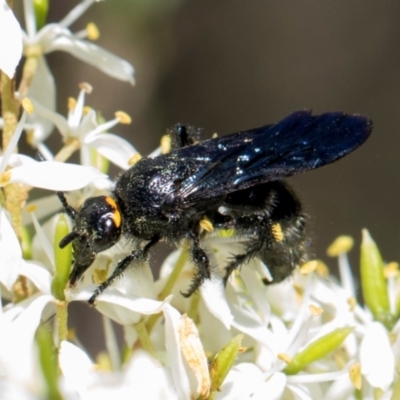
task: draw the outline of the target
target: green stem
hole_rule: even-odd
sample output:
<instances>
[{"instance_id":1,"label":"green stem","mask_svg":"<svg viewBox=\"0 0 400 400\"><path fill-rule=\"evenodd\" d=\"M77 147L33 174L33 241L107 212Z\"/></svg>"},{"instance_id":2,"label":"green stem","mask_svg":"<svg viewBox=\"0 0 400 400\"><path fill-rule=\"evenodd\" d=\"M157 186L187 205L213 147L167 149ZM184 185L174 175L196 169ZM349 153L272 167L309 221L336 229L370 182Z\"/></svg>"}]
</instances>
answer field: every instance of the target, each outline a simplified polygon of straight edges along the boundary
<instances>
[{"instance_id":1,"label":"green stem","mask_svg":"<svg viewBox=\"0 0 400 400\"><path fill-rule=\"evenodd\" d=\"M149 333L144 322L144 320L140 321L134 325L134 327L138 335L138 337L143 349L145 350L151 355L155 358L157 358L157 356L153 346L150 339Z\"/></svg>"},{"instance_id":2,"label":"green stem","mask_svg":"<svg viewBox=\"0 0 400 400\"><path fill-rule=\"evenodd\" d=\"M58 337L59 335L58 346L63 340L67 340L68 336L68 302L64 301L58 301L56 305L56 311L58 330Z\"/></svg>"}]
</instances>

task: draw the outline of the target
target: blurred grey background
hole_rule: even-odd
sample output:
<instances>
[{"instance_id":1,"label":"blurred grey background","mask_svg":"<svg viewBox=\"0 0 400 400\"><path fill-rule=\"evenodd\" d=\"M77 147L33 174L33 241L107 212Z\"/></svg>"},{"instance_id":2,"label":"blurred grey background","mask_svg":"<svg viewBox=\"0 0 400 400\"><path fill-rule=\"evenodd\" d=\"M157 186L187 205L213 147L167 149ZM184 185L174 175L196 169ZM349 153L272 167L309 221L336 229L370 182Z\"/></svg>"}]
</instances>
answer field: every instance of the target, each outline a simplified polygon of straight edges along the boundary
<instances>
[{"instance_id":1,"label":"blurred grey background","mask_svg":"<svg viewBox=\"0 0 400 400\"><path fill-rule=\"evenodd\" d=\"M117 126L113 131L126 137L144 154L153 150L167 127L180 121L204 127L204 138L217 131L221 135L278 121L294 110L312 109L315 114L336 110L364 114L374 121L373 135L367 143L352 155L335 164L290 179L311 218L311 228L317 256L334 265L325 255L326 248L335 237L341 234L351 234L357 242L351 256L355 269L357 265L361 229L367 227L379 246L386 261L400 260L399 186L400 90L400 1L323 0L216 0L114 0L97 3L71 28L79 31L90 21L96 22L101 34L98 44L131 62L135 67L136 87L116 81L64 53L53 53L47 58L58 83L58 109L66 114L67 97L78 95L78 82L87 81L95 88L86 103L102 112L107 119L112 118L114 111L121 109L132 115L133 123L129 126ZM57 22L77 1L52 1L48 20ZM154 265L161 260L153 257Z\"/></svg>"}]
</instances>

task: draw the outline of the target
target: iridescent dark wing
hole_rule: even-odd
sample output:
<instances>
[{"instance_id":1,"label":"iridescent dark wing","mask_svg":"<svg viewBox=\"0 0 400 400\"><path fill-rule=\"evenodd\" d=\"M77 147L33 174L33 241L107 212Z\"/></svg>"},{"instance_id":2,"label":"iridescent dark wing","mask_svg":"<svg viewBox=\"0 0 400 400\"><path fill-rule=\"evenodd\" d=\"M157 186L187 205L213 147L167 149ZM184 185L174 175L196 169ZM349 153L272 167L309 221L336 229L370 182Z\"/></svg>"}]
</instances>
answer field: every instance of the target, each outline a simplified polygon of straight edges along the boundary
<instances>
[{"instance_id":1,"label":"iridescent dark wing","mask_svg":"<svg viewBox=\"0 0 400 400\"><path fill-rule=\"evenodd\" d=\"M355 150L368 138L372 129L372 122L363 116L353 115L348 115L338 112L328 113L313 117L309 111L299 111L288 116L278 123L209 140L174 151L173 156L187 162L198 162L198 168L194 174L183 181L177 194L185 207L189 207L199 201L224 195L262 183L280 179L320 167L333 162Z\"/></svg>"}]
</instances>

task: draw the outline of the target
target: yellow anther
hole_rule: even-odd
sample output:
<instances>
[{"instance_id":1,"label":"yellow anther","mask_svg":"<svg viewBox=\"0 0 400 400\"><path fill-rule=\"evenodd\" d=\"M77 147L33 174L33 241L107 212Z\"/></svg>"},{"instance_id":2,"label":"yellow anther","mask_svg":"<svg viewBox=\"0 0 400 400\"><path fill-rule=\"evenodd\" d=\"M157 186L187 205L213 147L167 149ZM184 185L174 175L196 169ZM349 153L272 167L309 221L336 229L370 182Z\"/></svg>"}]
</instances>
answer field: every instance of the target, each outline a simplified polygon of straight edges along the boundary
<instances>
[{"instance_id":1,"label":"yellow anther","mask_svg":"<svg viewBox=\"0 0 400 400\"><path fill-rule=\"evenodd\" d=\"M218 132L217 134L216 132L212 134L212 137L213 139L218 137Z\"/></svg>"},{"instance_id":2,"label":"yellow anther","mask_svg":"<svg viewBox=\"0 0 400 400\"><path fill-rule=\"evenodd\" d=\"M395 262L391 262L387 264L384 269L384 275L386 279L393 278L397 277L399 274L399 263Z\"/></svg>"},{"instance_id":3,"label":"yellow anther","mask_svg":"<svg viewBox=\"0 0 400 400\"><path fill-rule=\"evenodd\" d=\"M349 370L349 374L350 380L353 385L356 389L361 390L362 382L361 368L361 364L357 362L351 366Z\"/></svg>"},{"instance_id":4,"label":"yellow anther","mask_svg":"<svg viewBox=\"0 0 400 400\"><path fill-rule=\"evenodd\" d=\"M131 124L131 117L126 113L122 111L118 111L114 114L117 119L118 119L121 124Z\"/></svg>"},{"instance_id":5,"label":"yellow anther","mask_svg":"<svg viewBox=\"0 0 400 400\"><path fill-rule=\"evenodd\" d=\"M355 308L357 304L357 301L355 297L349 297L347 300L348 306L349 304L349 309L351 312L354 311Z\"/></svg>"},{"instance_id":6,"label":"yellow anther","mask_svg":"<svg viewBox=\"0 0 400 400\"><path fill-rule=\"evenodd\" d=\"M34 130L30 130L26 131L26 140L29 145L33 145L35 137L34 134Z\"/></svg>"},{"instance_id":7,"label":"yellow anther","mask_svg":"<svg viewBox=\"0 0 400 400\"><path fill-rule=\"evenodd\" d=\"M304 275L307 275L315 271L317 267L318 263L318 261L316 260L312 260L303 264L300 268L300 273Z\"/></svg>"},{"instance_id":8,"label":"yellow anther","mask_svg":"<svg viewBox=\"0 0 400 400\"><path fill-rule=\"evenodd\" d=\"M37 205L33 203L28 205L27 205L25 209L27 211L25 212L31 213L36 211L37 209Z\"/></svg>"},{"instance_id":9,"label":"yellow anther","mask_svg":"<svg viewBox=\"0 0 400 400\"><path fill-rule=\"evenodd\" d=\"M322 314L323 313L323 309L321 307L317 306L311 304L309 307L310 314L313 316L318 316Z\"/></svg>"},{"instance_id":10,"label":"yellow anther","mask_svg":"<svg viewBox=\"0 0 400 400\"><path fill-rule=\"evenodd\" d=\"M32 103L29 98L25 97L21 102L22 106L24 109L28 114L32 114L34 112L34 108Z\"/></svg>"},{"instance_id":11,"label":"yellow anther","mask_svg":"<svg viewBox=\"0 0 400 400\"><path fill-rule=\"evenodd\" d=\"M93 109L89 106L84 106L83 111L83 115L86 115Z\"/></svg>"},{"instance_id":12,"label":"yellow anther","mask_svg":"<svg viewBox=\"0 0 400 400\"><path fill-rule=\"evenodd\" d=\"M316 260L317 262L316 271L321 277L325 277L329 275L329 269L327 265L322 261L320 260Z\"/></svg>"},{"instance_id":13,"label":"yellow anther","mask_svg":"<svg viewBox=\"0 0 400 400\"><path fill-rule=\"evenodd\" d=\"M214 228L213 229L213 225L209 219L210 218L204 217L200 222L199 224L202 229L208 232L212 232Z\"/></svg>"},{"instance_id":14,"label":"yellow anther","mask_svg":"<svg viewBox=\"0 0 400 400\"><path fill-rule=\"evenodd\" d=\"M78 85L79 89L84 91L87 94L91 94L92 90L93 92L93 88L89 83L85 82L83 82Z\"/></svg>"},{"instance_id":15,"label":"yellow anther","mask_svg":"<svg viewBox=\"0 0 400 400\"><path fill-rule=\"evenodd\" d=\"M76 105L76 99L71 97L69 97L68 100L68 105L67 103L68 109L69 111L70 109L70 111L74 109L75 109Z\"/></svg>"},{"instance_id":16,"label":"yellow anther","mask_svg":"<svg viewBox=\"0 0 400 400\"><path fill-rule=\"evenodd\" d=\"M296 293L299 297L303 297L304 293L304 290L302 286L295 282L293 283L293 287Z\"/></svg>"},{"instance_id":17,"label":"yellow anther","mask_svg":"<svg viewBox=\"0 0 400 400\"><path fill-rule=\"evenodd\" d=\"M284 238L284 233L283 233L281 225L278 223L276 223L271 226L271 231L274 238L277 242L281 242Z\"/></svg>"},{"instance_id":18,"label":"yellow anther","mask_svg":"<svg viewBox=\"0 0 400 400\"><path fill-rule=\"evenodd\" d=\"M93 282L96 284L100 284L106 281L108 275L109 265L105 268L95 268L93 272Z\"/></svg>"},{"instance_id":19,"label":"yellow anther","mask_svg":"<svg viewBox=\"0 0 400 400\"><path fill-rule=\"evenodd\" d=\"M162 154L166 154L170 152L171 150L171 139L170 135L163 135L160 142L161 152Z\"/></svg>"},{"instance_id":20,"label":"yellow anther","mask_svg":"<svg viewBox=\"0 0 400 400\"><path fill-rule=\"evenodd\" d=\"M0 178L0 186L4 186L8 184L11 178L11 171L9 170L3 173Z\"/></svg>"},{"instance_id":21,"label":"yellow anther","mask_svg":"<svg viewBox=\"0 0 400 400\"><path fill-rule=\"evenodd\" d=\"M98 40L99 36L100 38L100 33L95 23L91 22L87 24L86 29L87 38L93 41Z\"/></svg>"},{"instance_id":22,"label":"yellow anther","mask_svg":"<svg viewBox=\"0 0 400 400\"><path fill-rule=\"evenodd\" d=\"M133 156L132 155L128 161L128 165L132 166L136 164L142 157L139 153L135 153Z\"/></svg>"},{"instance_id":23,"label":"yellow anther","mask_svg":"<svg viewBox=\"0 0 400 400\"><path fill-rule=\"evenodd\" d=\"M334 240L334 242L328 247L327 251L327 255L331 257L336 257L340 255L341 254L349 252L352 248L354 244L354 241L352 237L343 235Z\"/></svg>"},{"instance_id":24,"label":"yellow anther","mask_svg":"<svg viewBox=\"0 0 400 400\"><path fill-rule=\"evenodd\" d=\"M284 353L278 353L277 356L277 358L283 361L287 364L290 364L292 361L291 357L288 355Z\"/></svg>"}]
</instances>

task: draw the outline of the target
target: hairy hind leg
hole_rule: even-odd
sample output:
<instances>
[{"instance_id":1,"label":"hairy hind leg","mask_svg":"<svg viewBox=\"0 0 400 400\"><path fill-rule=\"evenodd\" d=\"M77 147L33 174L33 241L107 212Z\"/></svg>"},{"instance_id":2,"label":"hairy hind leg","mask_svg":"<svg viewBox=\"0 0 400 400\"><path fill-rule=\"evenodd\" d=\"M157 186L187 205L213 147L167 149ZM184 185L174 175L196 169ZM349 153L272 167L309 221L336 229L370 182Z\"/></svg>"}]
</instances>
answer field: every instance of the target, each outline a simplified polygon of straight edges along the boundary
<instances>
[{"instance_id":1,"label":"hairy hind leg","mask_svg":"<svg viewBox=\"0 0 400 400\"><path fill-rule=\"evenodd\" d=\"M307 260L309 256L309 242L306 232L306 217L302 212L300 203L296 196L283 181L272 181L230 194L224 204L232 215L233 227L239 235L250 236L250 240L245 243L246 251L242 254L236 255L231 262L227 265L224 279L225 283L233 270L257 256L263 261L270 271L273 278L272 283L280 282L291 274L294 268Z\"/></svg>"},{"instance_id":2,"label":"hairy hind leg","mask_svg":"<svg viewBox=\"0 0 400 400\"><path fill-rule=\"evenodd\" d=\"M209 259L206 253L200 246L200 241L198 233L192 233L190 237L191 237L192 241L190 252L191 259L194 263L196 267L196 272L193 278L189 288L187 292L181 294L185 297L190 297L201 286L205 279L211 279L210 264Z\"/></svg>"}]
</instances>

